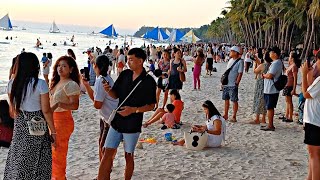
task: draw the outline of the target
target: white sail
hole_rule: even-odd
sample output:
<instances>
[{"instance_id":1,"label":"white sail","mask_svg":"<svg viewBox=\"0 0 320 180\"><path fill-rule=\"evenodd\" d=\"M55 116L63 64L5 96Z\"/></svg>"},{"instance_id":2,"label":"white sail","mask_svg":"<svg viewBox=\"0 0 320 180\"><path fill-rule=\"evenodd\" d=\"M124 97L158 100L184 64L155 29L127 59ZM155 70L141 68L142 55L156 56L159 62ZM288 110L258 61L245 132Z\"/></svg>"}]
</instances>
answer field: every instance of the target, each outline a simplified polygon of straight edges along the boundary
<instances>
[{"instance_id":1,"label":"white sail","mask_svg":"<svg viewBox=\"0 0 320 180\"><path fill-rule=\"evenodd\" d=\"M8 30L12 30L12 25L9 17L7 13L5 16L0 19L0 29Z\"/></svg>"},{"instance_id":2,"label":"white sail","mask_svg":"<svg viewBox=\"0 0 320 180\"><path fill-rule=\"evenodd\" d=\"M54 20L53 23L51 27L50 26L50 31L48 32L53 33L59 33L60 31L55 22Z\"/></svg>"}]
</instances>

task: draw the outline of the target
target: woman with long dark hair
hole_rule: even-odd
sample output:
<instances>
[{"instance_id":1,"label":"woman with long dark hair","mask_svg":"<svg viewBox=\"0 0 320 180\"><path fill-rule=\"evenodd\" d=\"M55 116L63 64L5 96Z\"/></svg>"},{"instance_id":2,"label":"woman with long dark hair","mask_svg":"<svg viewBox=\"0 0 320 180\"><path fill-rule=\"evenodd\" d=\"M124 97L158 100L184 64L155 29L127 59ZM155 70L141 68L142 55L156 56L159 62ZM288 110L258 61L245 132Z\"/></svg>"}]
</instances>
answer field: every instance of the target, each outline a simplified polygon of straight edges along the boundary
<instances>
[{"instance_id":1,"label":"woman with long dark hair","mask_svg":"<svg viewBox=\"0 0 320 180\"><path fill-rule=\"evenodd\" d=\"M66 179L66 161L68 149L68 145L69 139L74 129L74 123L72 115L71 110L77 110L79 106L80 85L80 76L78 68L76 62L73 57L65 56L61 56L56 62L53 69L53 76L51 80L50 87L50 104L53 112L53 117L54 123L57 133L57 138L59 146L52 150L52 179L57 180Z\"/></svg>"},{"instance_id":2,"label":"woman with long dark hair","mask_svg":"<svg viewBox=\"0 0 320 180\"><path fill-rule=\"evenodd\" d=\"M13 138L8 155L4 175L4 180L21 179L29 180L40 179L50 180L51 176L52 162L51 153L50 132L53 141L56 141L56 131L54 125L53 126L52 113L49 104L48 86L44 80L38 78L40 69L39 61L36 54L24 52L17 57L16 64L16 72L14 78L9 81L7 91L10 98L10 108L15 119L14 122L14 127Z\"/></svg>"},{"instance_id":3,"label":"woman with long dark hair","mask_svg":"<svg viewBox=\"0 0 320 180\"><path fill-rule=\"evenodd\" d=\"M72 59L73 57L75 61L76 59L76 57L74 51L72 49L68 49L67 52L68 56L72 57Z\"/></svg>"},{"instance_id":4,"label":"woman with long dark hair","mask_svg":"<svg viewBox=\"0 0 320 180\"><path fill-rule=\"evenodd\" d=\"M222 143L225 139L226 131L226 124L225 120L221 115L214 105L210 100L206 100L202 105L204 111L206 116L206 124L204 125L193 125L192 127L192 131L195 132L205 132L205 130L208 134L207 147L220 147ZM172 144L177 145L183 145L185 144L185 140L183 139L175 143Z\"/></svg>"},{"instance_id":5,"label":"woman with long dark hair","mask_svg":"<svg viewBox=\"0 0 320 180\"><path fill-rule=\"evenodd\" d=\"M182 54L180 49L176 48L175 47L173 51L174 53L174 60L173 58L170 62L170 68L168 73L169 75L169 80L168 89L181 90L183 85L183 83L180 78L180 73L184 73L187 72L187 67L186 62L183 58L182 60Z\"/></svg>"}]
</instances>

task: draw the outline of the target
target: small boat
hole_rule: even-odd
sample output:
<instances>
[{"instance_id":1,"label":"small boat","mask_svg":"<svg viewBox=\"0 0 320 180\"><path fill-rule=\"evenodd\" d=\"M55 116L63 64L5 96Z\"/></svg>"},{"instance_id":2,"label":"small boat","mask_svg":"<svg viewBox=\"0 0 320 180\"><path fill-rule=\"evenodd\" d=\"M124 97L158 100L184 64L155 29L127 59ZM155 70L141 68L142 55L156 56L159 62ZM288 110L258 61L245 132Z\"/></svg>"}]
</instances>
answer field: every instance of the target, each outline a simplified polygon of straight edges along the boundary
<instances>
[{"instance_id":1,"label":"small boat","mask_svg":"<svg viewBox=\"0 0 320 180\"><path fill-rule=\"evenodd\" d=\"M8 14L5 15L5 16L0 19L0 29L7 30L12 30L13 26L12 27L11 21Z\"/></svg>"},{"instance_id":2,"label":"small boat","mask_svg":"<svg viewBox=\"0 0 320 180\"><path fill-rule=\"evenodd\" d=\"M22 30L26 30L26 28L24 27L22 27Z\"/></svg>"},{"instance_id":3,"label":"small boat","mask_svg":"<svg viewBox=\"0 0 320 180\"><path fill-rule=\"evenodd\" d=\"M10 42L8 41L0 41L0 44L10 44Z\"/></svg>"},{"instance_id":4,"label":"small boat","mask_svg":"<svg viewBox=\"0 0 320 180\"><path fill-rule=\"evenodd\" d=\"M50 28L49 32L52 33L60 33L60 31L55 22L54 20Z\"/></svg>"}]
</instances>

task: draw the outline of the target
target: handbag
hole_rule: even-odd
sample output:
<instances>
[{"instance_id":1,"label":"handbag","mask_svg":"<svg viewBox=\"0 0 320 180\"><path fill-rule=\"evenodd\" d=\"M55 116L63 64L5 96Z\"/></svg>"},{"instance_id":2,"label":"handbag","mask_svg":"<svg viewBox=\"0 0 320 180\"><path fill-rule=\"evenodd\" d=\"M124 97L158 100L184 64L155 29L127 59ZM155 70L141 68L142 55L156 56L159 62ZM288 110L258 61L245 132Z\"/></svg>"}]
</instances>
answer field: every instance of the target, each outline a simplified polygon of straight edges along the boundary
<instances>
[{"instance_id":1,"label":"handbag","mask_svg":"<svg viewBox=\"0 0 320 180\"><path fill-rule=\"evenodd\" d=\"M39 116L33 116L30 121L27 121L27 124L29 132L30 135L39 136L43 136L45 133L47 129L47 123L43 117ZM26 117L26 116L22 110L23 115Z\"/></svg>"},{"instance_id":2,"label":"handbag","mask_svg":"<svg viewBox=\"0 0 320 180\"><path fill-rule=\"evenodd\" d=\"M233 63L231 67L226 70L223 74L221 78L221 81L222 85L227 85L228 83L228 76L231 70L234 66L240 59L241 58L238 59Z\"/></svg>"},{"instance_id":3,"label":"handbag","mask_svg":"<svg viewBox=\"0 0 320 180\"><path fill-rule=\"evenodd\" d=\"M115 116L118 110L124 103L134 91L142 81L141 79L135 86L124 100L117 108L112 111L107 121L105 122L108 123L110 126L111 124L111 123ZM148 75L149 74L145 75L148 76Z\"/></svg>"},{"instance_id":4,"label":"handbag","mask_svg":"<svg viewBox=\"0 0 320 180\"><path fill-rule=\"evenodd\" d=\"M185 82L186 81L186 77L184 72L179 72L179 77L181 82ZM183 65L182 64L180 60L180 62L181 66L180 64L181 69L183 69Z\"/></svg>"},{"instance_id":5,"label":"handbag","mask_svg":"<svg viewBox=\"0 0 320 180\"><path fill-rule=\"evenodd\" d=\"M0 146L9 147L9 146L11 143L13 135L13 128L6 126L2 124L0 124Z\"/></svg>"},{"instance_id":6,"label":"handbag","mask_svg":"<svg viewBox=\"0 0 320 180\"><path fill-rule=\"evenodd\" d=\"M205 146L206 148L208 137L208 133L205 131L201 133L202 132L195 132L191 131L189 132L184 132L184 136L186 147L187 149L194 150L202 150Z\"/></svg>"}]
</instances>

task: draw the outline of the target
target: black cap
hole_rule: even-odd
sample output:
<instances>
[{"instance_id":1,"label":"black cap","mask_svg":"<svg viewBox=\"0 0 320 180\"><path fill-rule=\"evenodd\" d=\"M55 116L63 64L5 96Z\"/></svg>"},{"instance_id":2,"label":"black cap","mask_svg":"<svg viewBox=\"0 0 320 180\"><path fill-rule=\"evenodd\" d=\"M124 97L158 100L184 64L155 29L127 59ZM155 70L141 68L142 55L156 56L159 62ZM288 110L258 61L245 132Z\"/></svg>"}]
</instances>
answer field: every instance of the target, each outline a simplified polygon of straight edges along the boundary
<instances>
[{"instance_id":1,"label":"black cap","mask_svg":"<svg viewBox=\"0 0 320 180\"><path fill-rule=\"evenodd\" d=\"M279 57L281 55L281 51L277 46L273 46L275 47L272 47L270 51L272 51L278 55Z\"/></svg>"}]
</instances>

